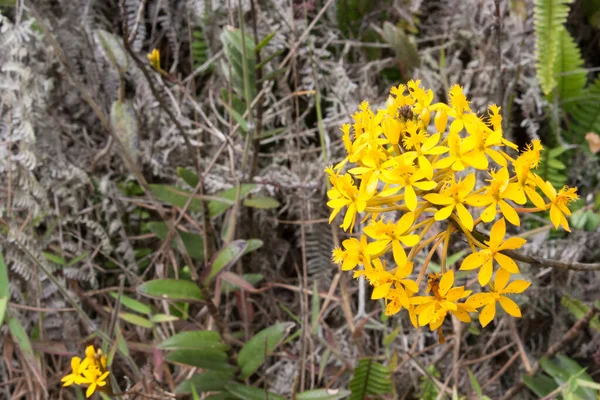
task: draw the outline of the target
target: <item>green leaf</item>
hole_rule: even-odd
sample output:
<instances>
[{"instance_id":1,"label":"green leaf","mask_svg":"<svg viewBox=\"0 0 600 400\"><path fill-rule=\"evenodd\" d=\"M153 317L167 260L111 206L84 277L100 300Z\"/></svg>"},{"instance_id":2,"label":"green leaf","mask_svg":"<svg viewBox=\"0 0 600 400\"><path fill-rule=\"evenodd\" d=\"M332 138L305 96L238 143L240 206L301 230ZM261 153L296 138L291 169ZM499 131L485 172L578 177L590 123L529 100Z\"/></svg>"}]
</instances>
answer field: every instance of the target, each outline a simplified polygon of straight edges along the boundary
<instances>
[{"instance_id":1,"label":"green leaf","mask_svg":"<svg viewBox=\"0 0 600 400\"><path fill-rule=\"evenodd\" d=\"M114 68L123 72L127 71L128 67L128 60L129 60L121 39L115 35L104 30L98 29L94 31L94 32L99 43L106 57L112 64Z\"/></svg>"},{"instance_id":2,"label":"green leaf","mask_svg":"<svg viewBox=\"0 0 600 400\"><path fill-rule=\"evenodd\" d=\"M296 400L338 400L347 398L350 395L350 391L337 389L316 389L303 392L296 395Z\"/></svg>"},{"instance_id":3,"label":"green leaf","mask_svg":"<svg viewBox=\"0 0 600 400\"><path fill-rule=\"evenodd\" d=\"M178 385L175 390L175 394L188 394L192 392L192 388L194 387L197 393L220 391L224 391L227 383L233 378L234 373L231 369L226 371L206 371L196 375Z\"/></svg>"},{"instance_id":4,"label":"green leaf","mask_svg":"<svg viewBox=\"0 0 600 400\"><path fill-rule=\"evenodd\" d=\"M200 288L193 282L184 280L166 279L159 279L145 282L137 288L138 293L145 296L157 299L163 299L175 301L189 301L193 302L202 301L203 299Z\"/></svg>"},{"instance_id":5,"label":"green leaf","mask_svg":"<svg viewBox=\"0 0 600 400\"><path fill-rule=\"evenodd\" d=\"M192 399L195 400L200 400L200 397L199 397L197 392L195 388L195 387L192 386Z\"/></svg>"},{"instance_id":6,"label":"green leaf","mask_svg":"<svg viewBox=\"0 0 600 400\"><path fill-rule=\"evenodd\" d=\"M172 315L165 314L159 313L161 314L155 314L150 317L150 321L153 323L158 323L171 322L179 320L180 318L176 316Z\"/></svg>"},{"instance_id":7,"label":"green leaf","mask_svg":"<svg viewBox=\"0 0 600 400\"><path fill-rule=\"evenodd\" d=\"M264 275L255 273L251 273L247 274L242 274L242 278L249 283L254 286L264 279ZM227 280L222 280L222 289L223 293L228 294L239 290L239 287L235 284L225 281Z\"/></svg>"},{"instance_id":8,"label":"green leaf","mask_svg":"<svg viewBox=\"0 0 600 400\"><path fill-rule=\"evenodd\" d=\"M226 386L229 393L230 393L235 397L241 400L285 400L285 398L276 394L269 392L268 393L263 389L247 386L240 384L232 382Z\"/></svg>"},{"instance_id":9,"label":"green leaf","mask_svg":"<svg viewBox=\"0 0 600 400\"><path fill-rule=\"evenodd\" d=\"M386 21L383 26L383 38L390 46L394 51L396 55L396 59L402 64L405 70L410 71L419 66L420 61L418 52L414 44L404 30Z\"/></svg>"},{"instance_id":10,"label":"green leaf","mask_svg":"<svg viewBox=\"0 0 600 400\"><path fill-rule=\"evenodd\" d=\"M294 324L292 323L279 323L264 329L257 334L252 338L243 346L238 355L238 366L242 369L239 378L243 380L249 377L258 370L265 360L265 356L273 352L281 342Z\"/></svg>"},{"instance_id":11,"label":"green leaf","mask_svg":"<svg viewBox=\"0 0 600 400\"><path fill-rule=\"evenodd\" d=\"M190 187L195 188L198 183L199 179L196 173L186 168L182 167L177 167L177 172L178 176L184 180Z\"/></svg>"},{"instance_id":12,"label":"green leaf","mask_svg":"<svg viewBox=\"0 0 600 400\"><path fill-rule=\"evenodd\" d=\"M275 33L273 32L268 35L260 42L256 45L255 51L257 52L259 51L267 45L275 35Z\"/></svg>"},{"instance_id":13,"label":"green leaf","mask_svg":"<svg viewBox=\"0 0 600 400\"><path fill-rule=\"evenodd\" d=\"M247 247L246 241L242 240L237 240L230 243L218 252L215 257L213 262L211 264L211 269L209 275L202 280L205 284L209 284L219 273L231 266L240 259Z\"/></svg>"},{"instance_id":14,"label":"green leaf","mask_svg":"<svg viewBox=\"0 0 600 400\"><path fill-rule=\"evenodd\" d=\"M133 313L119 312L118 317L125 321L140 327L145 328L151 329L153 327L153 323L146 318ZM106 311L110 311L109 307L105 307Z\"/></svg>"},{"instance_id":15,"label":"green leaf","mask_svg":"<svg viewBox=\"0 0 600 400\"><path fill-rule=\"evenodd\" d=\"M66 265L70 267L77 263L82 261L88 257L90 252L86 251L84 252L78 256L70 260Z\"/></svg>"},{"instance_id":16,"label":"green leaf","mask_svg":"<svg viewBox=\"0 0 600 400\"><path fill-rule=\"evenodd\" d=\"M3 258L2 251L0 251L0 327L2 326L6 313L8 307L8 303L10 296L8 280L8 271L5 263Z\"/></svg>"},{"instance_id":17,"label":"green leaf","mask_svg":"<svg viewBox=\"0 0 600 400\"><path fill-rule=\"evenodd\" d=\"M175 187L161 184L151 184L150 186L152 194L159 200L170 205L183 208L191 194L189 191ZM193 198L189 206L188 210L194 212L200 212L201 208L201 200L198 198Z\"/></svg>"},{"instance_id":18,"label":"green leaf","mask_svg":"<svg viewBox=\"0 0 600 400\"><path fill-rule=\"evenodd\" d=\"M149 306L134 299L126 295L122 295L120 301L122 305L132 310L141 314L151 314L152 310ZM109 295L115 299L119 298L117 292L110 292Z\"/></svg>"},{"instance_id":19,"label":"green leaf","mask_svg":"<svg viewBox=\"0 0 600 400\"><path fill-rule=\"evenodd\" d=\"M231 107L228 104L224 103L222 104L225 108L240 127L245 134L248 130L248 122L243 118L242 114L235 109Z\"/></svg>"},{"instance_id":20,"label":"green leaf","mask_svg":"<svg viewBox=\"0 0 600 400\"><path fill-rule=\"evenodd\" d=\"M34 351L26 331L16 317L9 317L8 324L9 330L14 341L25 356L32 360L33 360L34 356Z\"/></svg>"},{"instance_id":21,"label":"green leaf","mask_svg":"<svg viewBox=\"0 0 600 400\"><path fill-rule=\"evenodd\" d=\"M558 387L557 383L553 379L548 376L544 374L538 374L532 378L527 375L523 375L522 379L524 384L531 390L540 398L544 397L551 393Z\"/></svg>"},{"instance_id":22,"label":"green leaf","mask_svg":"<svg viewBox=\"0 0 600 400\"><path fill-rule=\"evenodd\" d=\"M482 392L481 387L478 382L477 379L470 369L471 368L467 368L467 370L472 389L475 391L478 396L478 398L482 398Z\"/></svg>"},{"instance_id":23,"label":"green leaf","mask_svg":"<svg viewBox=\"0 0 600 400\"><path fill-rule=\"evenodd\" d=\"M558 55L558 48L563 25L566 22L569 11L568 5L574 0L536 0L534 10L534 21L536 45L535 53L536 57L536 73L541 87L544 94L547 95L556 87L557 83L554 69Z\"/></svg>"},{"instance_id":24,"label":"green leaf","mask_svg":"<svg viewBox=\"0 0 600 400\"><path fill-rule=\"evenodd\" d=\"M556 159L549 159L548 161L548 165L552 168L559 170L563 170L567 168L566 167L565 164L560 161Z\"/></svg>"},{"instance_id":25,"label":"green leaf","mask_svg":"<svg viewBox=\"0 0 600 400\"><path fill-rule=\"evenodd\" d=\"M202 235L182 231L178 229L179 234L186 249L191 258L198 261L204 261L204 241ZM168 227L164 222L154 221L153 222L149 222L145 225L160 239L165 240L168 233ZM171 248L177 248L177 242L174 238L171 244Z\"/></svg>"},{"instance_id":26,"label":"green leaf","mask_svg":"<svg viewBox=\"0 0 600 400\"><path fill-rule=\"evenodd\" d=\"M216 217L222 214L229 208L234 204L236 198L237 186L229 189L225 190L214 195L223 199L223 201L213 200L209 201L208 205L209 211L209 216L212 218ZM242 184L240 190L240 199L244 199L250 192L256 188L256 184Z\"/></svg>"},{"instance_id":27,"label":"green leaf","mask_svg":"<svg viewBox=\"0 0 600 400\"><path fill-rule=\"evenodd\" d=\"M362 400L367 398L367 396L385 394L391 392L391 387L390 372L388 368L370 358L364 358L359 360L359 363L354 372L354 376L349 385L352 394L349 400Z\"/></svg>"},{"instance_id":28,"label":"green leaf","mask_svg":"<svg viewBox=\"0 0 600 400\"><path fill-rule=\"evenodd\" d=\"M581 319L589 310L589 306L588 306L578 299L572 298L568 295L564 295L561 299L561 305L567 308L570 313L573 314L576 319ZM600 319L596 315L590 322L590 326L597 331L600 332Z\"/></svg>"},{"instance_id":29,"label":"green leaf","mask_svg":"<svg viewBox=\"0 0 600 400\"><path fill-rule=\"evenodd\" d=\"M262 247L264 243L263 242L262 240L258 239L248 239L247 242L247 246L244 255L248 254Z\"/></svg>"},{"instance_id":30,"label":"green leaf","mask_svg":"<svg viewBox=\"0 0 600 400\"><path fill-rule=\"evenodd\" d=\"M171 362L178 363L211 370L231 370L234 368L227 363L227 355L224 351L216 349L208 349L206 348L201 350L195 349L177 350L173 351L166 355L165 360Z\"/></svg>"},{"instance_id":31,"label":"green leaf","mask_svg":"<svg viewBox=\"0 0 600 400\"><path fill-rule=\"evenodd\" d=\"M227 351L230 347L226 344L222 343L219 333L215 331L185 331L168 338L159 344L157 347L163 350L191 350L214 349L222 351Z\"/></svg>"},{"instance_id":32,"label":"green leaf","mask_svg":"<svg viewBox=\"0 0 600 400\"><path fill-rule=\"evenodd\" d=\"M49 261L58 265L64 266L67 264L65 259L64 258L49 252L42 252L42 255Z\"/></svg>"},{"instance_id":33,"label":"green leaf","mask_svg":"<svg viewBox=\"0 0 600 400\"><path fill-rule=\"evenodd\" d=\"M244 200L244 205L250 207L262 209L270 209L277 208L281 205L277 200L271 197L265 197L258 197L248 198Z\"/></svg>"}]
</instances>

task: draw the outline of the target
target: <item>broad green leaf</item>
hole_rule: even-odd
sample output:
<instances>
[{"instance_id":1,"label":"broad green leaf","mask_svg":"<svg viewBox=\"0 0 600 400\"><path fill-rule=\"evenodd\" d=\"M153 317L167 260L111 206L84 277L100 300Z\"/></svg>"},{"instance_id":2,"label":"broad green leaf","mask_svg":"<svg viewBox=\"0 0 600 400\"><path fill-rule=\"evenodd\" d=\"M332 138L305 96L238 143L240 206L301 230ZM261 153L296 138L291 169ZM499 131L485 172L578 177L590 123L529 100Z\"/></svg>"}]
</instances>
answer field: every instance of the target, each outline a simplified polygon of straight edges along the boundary
<instances>
[{"instance_id":1,"label":"broad green leaf","mask_svg":"<svg viewBox=\"0 0 600 400\"><path fill-rule=\"evenodd\" d=\"M0 250L0 328L2 325L5 317L9 299L10 296L8 280L8 273L6 265L3 258L2 252Z\"/></svg>"},{"instance_id":2,"label":"broad green leaf","mask_svg":"<svg viewBox=\"0 0 600 400\"><path fill-rule=\"evenodd\" d=\"M303 392L296 395L296 400L338 400L347 398L350 394L350 391L346 390L334 389L316 389Z\"/></svg>"},{"instance_id":3,"label":"broad green leaf","mask_svg":"<svg viewBox=\"0 0 600 400\"><path fill-rule=\"evenodd\" d=\"M199 179L196 173L186 168L182 167L178 167L177 169L177 173L190 187L195 188L198 183Z\"/></svg>"},{"instance_id":4,"label":"broad green leaf","mask_svg":"<svg viewBox=\"0 0 600 400\"><path fill-rule=\"evenodd\" d=\"M150 319L151 322L156 323L171 322L179 320L180 319L176 316L170 315L160 313L162 314L156 314L151 316Z\"/></svg>"},{"instance_id":5,"label":"broad green leaf","mask_svg":"<svg viewBox=\"0 0 600 400\"><path fill-rule=\"evenodd\" d=\"M277 208L281 205L277 200L271 197L264 196L262 197L257 197L249 198L245 199L243 204L249 207L263 209L272 209Z\"/></svg>"},{"instance_id":6,"label":"broad green leaf","mask_svg":"<svg viewBox=\"0 0 600 400\"><path fill-rule=\"evenodd\" d=\"M49 261L58 265L64 266L67 264L64 258L49 252L42 252L42 255Z\"/></svg>"},{"instance_id":7,"label":"broad green leaf","mask_svg":"<svg viewBox=\"0 0 600 400\"><path fill-rule=\"evenodd\" d=\"M227 355L224 351L216 349L208 349L206 348L201 350L195 349L176 350L169 353L165 358L166 361L188 365L211 370L226 370L233 369L233 367L227 363Z\"/></svg>"},{"instance_id":8,"label":"broad green leaf","mask_svg":"<svg viewBox=\"0 0 600 400\"><path fill-rule=\"evenodd\" d=\"M531 390L540 398L544 397L554 391L558 386L555 380L544 374L538 374L533 377L526 376L528 375L523 375L523 383Z\"/></svg>"},{"instance_id":9,"label":"broad green leaf","mask_svg":"<svg viewBox=\"0 0 600 400\"><path fill-rule=\"evenodd\" d=\"M200 397L199 397L197 392L195 388L195 387L192 386L192 399L195 400L200 400Z\"/></svg>"},{"instance_id":10,"label":"broad green leaf","mask_svg":"<svg viewBox=\"0 0 600 400\"><path fill-rule=\"evenodd\" d=\"M203 300L200 288L193 282L184 280L166 279L159 279L145 282L137 288L138 293L144 296L158 299L162 299L178 301L190 301L194 302Z\"/></svg>"},{"instance_id":11,"label":"broad green leaf","mask_svg":"<svg viewBox=\"0 0 600 400\"><path fill-rule=\"evenodd\" d=\"M177 394L188 394L192 392L192 388L195 388L196 392L199 393L217 391L224 391L226 386L232 379L234 374L234 370L229 370L225 371L206 371L193 376L189 379L181 383L176 387L175 392Z\"/></svg>"},{"instance_id":12,"label":"broad green leaf","mask_svg":"<svg viewBox=\"0 0 600 400\"><path fill-rule=\"evenodd\" d=\"M204 261L204 250L203 237L200 235L178 230L179 234L188 253L192 259L199 261ZM160 239L164 241L168 233L168 228L164 222L155 221L153 222L147 222L147 227ZM177 242L174 238L170 245L174 248L177 248Z\"/></svg>"},{"instance_id":13,"label":"broad green leaf","mask_svg":"<svg viewBox=\"0 0 600 400\"><path fill-rule=\"evenodd\" d=\"M248 274L242 274L242 278L249 283L254 286L265 278L262 274L250 273ZM227 280L222 280L222 289L223 293L228 294L235 291L239 290L239 287L235 284L225 281Z\"/></svg>"},{"instance_id":14,"label":"broad green leaf","mask_svg":"<svg viewBox=\"0 0 600 400\"><path fill-rule=\"evenodd\" d=\"M227 245L217 253L211 265L211 269L207 277L202 280L206 284L210 283L219 273L233 265L244 253L247 247L247 242L243 240L236 240Z\"/></svg>"},{"instance_id":15,"label":"broad green leaf","mask_svg":"<svg viewBox=\"0 0 600 400\"><path fill-rule=\"evenodd\" d=\"M151 314L152 310L149 306L134 299L126 295L122 295L120 301L122 305L132 310L141 314ZM117 292L110 292L109 295L115 299L119 298Z\"/></svg>"},{"instance_id":16,"label":"broad green leaf","mask_svg":"<svg viewBox=\"0 0 600 400\"><path fill-rule=\"evenodd\" d=\"M229 208L234 204L236 198L237 188L238 187L234 187L215 194L214 196L224 199L222 202L217 200L212 200L208 202L209 215L211 218L216 217L222 214ZM240 199L244 199L250 192L256 188L256 184L242 184L240 190Z\"/></svg>"},{"instance_id":17,"label":"broad green leaf","mask_svg":"<svg viewBox=\"0 0 600 400\"><path fill-rule=\"evenodd\" d=\"M260 388L252 387L232 382L226 386L229 393L230 393L240 400L285 400L285 398L270 392L267 394L265 390Z\"/></svg>"},{"instance_id":18,"label":"broad green leaf","mask_svg":"<svg viewBox=\"0 0 600 400\"><path fill-rule=\"evenodd\" d=\"M151 184L150 186L152 194L159 200L163 202L180 208L184 208L191 194L192 193L186 190L171 186L159 184ZM200 212L201 208L201 200L198 198L193 198L190 203L188 210L195 212Z\"/></svg>"},{"instance_id":19,"label":"broad green leaf","mask_svg":"<svg viewBox=\"0 0 600 400\"><path fill-rule=\"evenodd\" d=\"M245 242L247 242L247 246L244 252L244 255L248 254L262 247L264 243L263 242L262 240L258 239L249 239Z\"/></svg>"},{"instance_id":20,"label":"broad green leaf","mask_svg":"<svg viewBox=\"0 0 600 400\"><path fill-rule=\"evenodd\" d=\"M222 342L219 333L215 331L184 331L186 332L181 332L161 342L157 347L163 350L184 350L189 349L193 350L212 349L227 351L230 347Z\"/></svg>"},{"instance_id":21,"label":"broad green leaf","mask_svg":"<svg viewBox=\"0 0 600 400\"><path fill-rule=\"evenodd\" d=\"M265 360L265 355L271 354L281 342L294 324L292 323L279 323L264 329L257 334L244 345L238 354L238 364L241 369L240 379L246 379L259 369Z\"/></svg>"},{"instance_id":22,"label":"broad green leaf","mask_svg":"<svg viewBox=\"0 0 600 400\"><path fill-rule=\"evenodd\" d=\"M8 324L9 330L14 341L25 356L33 360L34 356L34 352L29 337L27 333L19 321L16 317L9 317Z\"/></svg>"}]
</instances>

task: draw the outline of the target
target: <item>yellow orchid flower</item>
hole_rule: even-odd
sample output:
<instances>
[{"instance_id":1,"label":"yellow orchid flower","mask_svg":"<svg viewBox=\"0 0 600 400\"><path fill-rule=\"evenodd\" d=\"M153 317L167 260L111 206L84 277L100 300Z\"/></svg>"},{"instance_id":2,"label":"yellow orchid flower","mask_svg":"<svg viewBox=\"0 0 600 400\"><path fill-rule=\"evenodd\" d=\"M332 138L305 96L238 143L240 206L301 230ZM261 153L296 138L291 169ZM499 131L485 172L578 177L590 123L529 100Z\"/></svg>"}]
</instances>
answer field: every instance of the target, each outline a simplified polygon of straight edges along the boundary
<instances>
[{"instance_id":1,"label":"yellow orchid flower","mask_svg":"<svg viewBox=\"0 0 600 400\"><path fill-rule=\"evenodd\" d=\"M485 286L490 281L493 271L493 262L494 260L499 264L501 268L510 273L519 273L518 267L514 260L506 255L501 253L502 250L512 250L520 248L526 243L525 239L514 237L503 240L506 233L506 224L504 218L500 218L493 226L490 233L490 239L484 242L489 248L471 254L464 259L459 270L473 270L481 267L478 275L478 279L481 286Z\"/></svg>"}]
</instances>

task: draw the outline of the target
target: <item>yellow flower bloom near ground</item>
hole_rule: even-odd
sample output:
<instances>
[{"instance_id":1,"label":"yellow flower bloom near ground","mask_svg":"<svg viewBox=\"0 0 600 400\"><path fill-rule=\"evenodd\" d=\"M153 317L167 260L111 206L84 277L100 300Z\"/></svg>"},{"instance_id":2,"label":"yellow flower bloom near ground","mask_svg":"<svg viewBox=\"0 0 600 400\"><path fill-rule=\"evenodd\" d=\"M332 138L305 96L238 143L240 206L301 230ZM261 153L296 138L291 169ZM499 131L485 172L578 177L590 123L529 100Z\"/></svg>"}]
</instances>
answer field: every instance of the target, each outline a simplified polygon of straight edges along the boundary
<instances>
[{"instance_id":1,"label":"yellow flower bloom near ground","mask_svg":"<svg viewBox=\"0 0 600 400\"><path fill-rule=\"evenodd\" d=\"M72 372L61 379L65 387L75 384L79 386L83 386L87 385L86 397L91 397L94 393L107 384L107 378L110 373L107 369L107 358L100 349L96 350L93 346L88 346L85 351L85 358L83 361L78 357L73 357L71 361Z\"/></svg>"}]
</instances>

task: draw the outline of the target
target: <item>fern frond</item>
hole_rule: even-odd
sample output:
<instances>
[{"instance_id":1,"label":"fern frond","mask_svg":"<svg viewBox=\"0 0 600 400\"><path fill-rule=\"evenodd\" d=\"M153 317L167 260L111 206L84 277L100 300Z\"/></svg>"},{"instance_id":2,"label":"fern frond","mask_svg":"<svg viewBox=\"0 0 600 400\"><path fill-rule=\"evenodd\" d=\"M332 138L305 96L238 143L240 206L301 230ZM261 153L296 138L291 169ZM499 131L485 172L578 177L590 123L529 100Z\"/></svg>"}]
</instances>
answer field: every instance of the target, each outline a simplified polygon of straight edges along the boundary
<instances>
[{"instance_id":1,"label":"fern frond","mask_svg":"<svg viewBox=\"0 0 600 400\"><path fill-rule=\"evenodd\" d=\"M377 362L370 358L364 358L360 360L357 367L356 367L354 376L349 386L352 393L349 400L361 400L365 399L369 396L374 395L389 393L391 389L390 371L387 367Z\"/></svg>"},{"instance_id":2,"label":"fern frond","mask_svg":"<svg viewBox=\"0 0 600 400\"><path fill-rule=\"evenodd\" d=\"M548 95L557 85L554 68L557 57L559 42L562 26L566 21L569 11L568 5L574 0L536 0L534 12L536 45L536 73L544 94Z\"/></svg>"},{"instance_id":3,"label":"fern frond","mask_svg":"<svg viewBox=\"0 0 600 400\"><path fill-rule=\"evenodd\" d=\"M208 59L208 45L205 39L204 34L200 26L194 28L192 35L191 51L193 62L194 69L198 68L205 63Z\"/></svg>"},{"instance_id":4,"label":"fern frond","mask_svg":"<svg viewBox=\"0 0 600 400\"><path fill-rule=\"evenodd\" d=\"M563 26L558 36L557 55L554 66L554 71L557 83L556 92L563 107L566 111L570 111L576 103L573 100L580 98L586 83L587 77L587 73L583 68L584 62L577 44L566 29Z\"/></svg>"},{"instance_id":5,"label":"fern frond","mask_svg":"<svg viewBox=\"0 0 600 400\"><path fill-rule=\"evenodd\" d=\"M577 107L572 109L571 114L573 121L572 127L576 138L575 142L581 143L586 133L591 132L600 132L600 77L595 82L588 87L585 91L582 98L576 104Z\"/></svg>"},{"instance_id":6,"label":"fern frond","mask_svg":"<svg viewBox=\"0 0 600 400\"><path fill-rule=\"evenodd\" d=\"M559 188L564 186L567 180L566 165L557 158L562 154L569 149L567 148L559 146L551 149L547 149L542 153L542 157L537 172L543 179L551 182L553 186Z\"/></svg>"}]
</instances>

